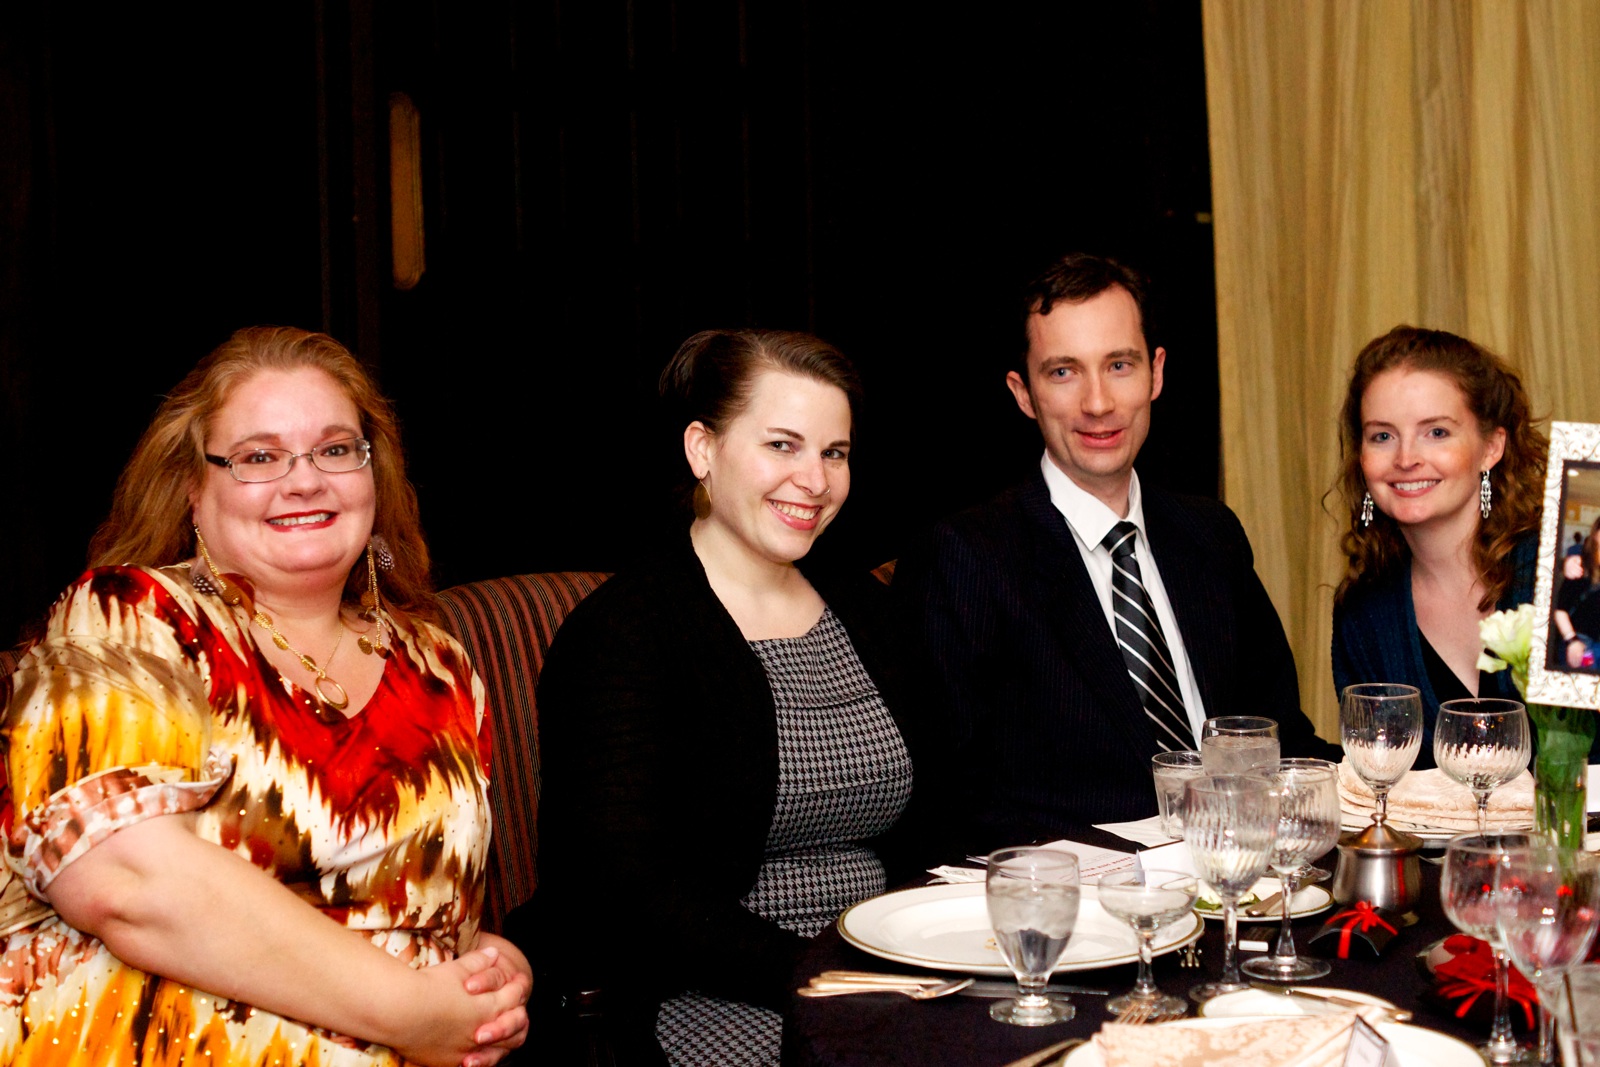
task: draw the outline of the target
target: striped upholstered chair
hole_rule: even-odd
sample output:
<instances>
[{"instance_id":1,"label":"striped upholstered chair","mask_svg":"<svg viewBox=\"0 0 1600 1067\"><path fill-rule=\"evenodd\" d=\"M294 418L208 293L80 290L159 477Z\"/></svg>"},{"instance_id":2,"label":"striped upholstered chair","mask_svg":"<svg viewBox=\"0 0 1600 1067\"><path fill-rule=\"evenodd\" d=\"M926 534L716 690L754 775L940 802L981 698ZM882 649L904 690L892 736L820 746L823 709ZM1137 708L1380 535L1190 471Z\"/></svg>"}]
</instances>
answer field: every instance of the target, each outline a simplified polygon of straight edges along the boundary
<instances>
[{"instance_id":1,"label":"striped upholstered chair","mask_svg":"<svg viewBox=\"0 0 1600 1067\"><path fill-rule=\"evenodd\" d=\"M437 594L447 627L462 641L485 685L491 714L494 768L491 795L493 831L484 919L484 928L497 933L507 911L530 898L535 888L537 851L536 818L540 779L535 686L549 645L559 625L575 605L610 576L599 572L550 572L497 578L453 587Z\"/></svg>"}]
</instances>

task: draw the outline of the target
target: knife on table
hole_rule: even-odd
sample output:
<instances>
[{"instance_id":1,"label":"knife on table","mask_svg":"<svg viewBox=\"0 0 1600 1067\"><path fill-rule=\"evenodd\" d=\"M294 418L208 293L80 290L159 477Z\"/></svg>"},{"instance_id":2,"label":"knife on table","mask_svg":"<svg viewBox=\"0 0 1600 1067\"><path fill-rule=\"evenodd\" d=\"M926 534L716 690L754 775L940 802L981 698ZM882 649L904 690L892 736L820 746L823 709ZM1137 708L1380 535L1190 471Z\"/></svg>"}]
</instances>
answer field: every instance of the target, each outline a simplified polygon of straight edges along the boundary
<instances>
[{"instance_id":1,"label":"knife on table","mask_svg":"<svg viewBox=\"0 0 1600 1067\"><path fill-rule=\"evenodd\" d=\"M843 970L829 970L812 979L812 984L829 983L846 983L883 988L902 987L912 988L942 984L949 980L948 976L914 976ZM979 980L960 991L958 995L989 997L1015 996L1018 991L1015 982ZM1110 991L1060 983L1051 983L1045 987L1045 993L1106 996Z\"/></svg>"}]
</instances>

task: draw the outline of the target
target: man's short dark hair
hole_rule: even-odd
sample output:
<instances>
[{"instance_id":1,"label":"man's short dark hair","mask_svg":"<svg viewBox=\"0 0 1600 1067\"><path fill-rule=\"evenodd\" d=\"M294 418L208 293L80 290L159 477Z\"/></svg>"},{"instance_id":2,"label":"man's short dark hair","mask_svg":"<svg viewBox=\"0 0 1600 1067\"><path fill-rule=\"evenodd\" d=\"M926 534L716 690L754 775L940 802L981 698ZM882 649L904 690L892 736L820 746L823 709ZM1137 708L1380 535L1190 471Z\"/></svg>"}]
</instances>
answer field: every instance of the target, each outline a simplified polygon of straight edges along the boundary
<instances>
[{"instance_id":1,"label":"man's short dark hair","mask_svg":"<svg viewBox=\"0 0 1600 1067\"><path fill-rule=\"evenodd\" d=\"M1023 288L1021 306L1021 343L1018 350L1015 369L1027 380L1028 320L1033 314L1048 315L1057 302L1081 303L1113 287L1121 287L1132 296L1139 314L1141 330L1148 351L1152 329L1148 281L1141 273L1113 259L1087 253L1075 252L1062 257Z\"/></svg>"}]
</instances>

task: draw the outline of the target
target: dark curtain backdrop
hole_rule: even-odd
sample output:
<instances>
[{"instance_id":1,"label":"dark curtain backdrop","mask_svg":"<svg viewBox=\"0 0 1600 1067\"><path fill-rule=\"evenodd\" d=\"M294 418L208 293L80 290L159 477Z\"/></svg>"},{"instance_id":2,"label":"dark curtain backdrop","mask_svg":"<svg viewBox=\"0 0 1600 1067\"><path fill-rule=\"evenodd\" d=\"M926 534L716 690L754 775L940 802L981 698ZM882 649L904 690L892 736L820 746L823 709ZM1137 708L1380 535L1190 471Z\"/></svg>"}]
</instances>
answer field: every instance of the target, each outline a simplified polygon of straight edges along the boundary
<instances>
[{"instance_id":1,"label":"dark curtain backdrop","mask_svg":"<svg viewBox=\"0 0 1600 1067\"><path fill-rule=\"evenodd\" d=\"M1187 491L1216 494L1218 450L1214 296L1199 3L1079 5L1040 0L956 9L820 0L448 4L418 0L288 0L240 5L161 5L99 10L16 3L0 12L0 438L9 477L0 542L0 644L76 574L117 474L165 389L235 327L268 321L328 329L372 364L399 408L441 585L518 571L619 567L678 518L664 489L682 463L675 432L655 421L654 376L684 336L712 325L812 329L855 356L868 382L851 501L824 545L866 565L893 557L931 519L982 499L1025 473L1041 448L1001 381L1019 333L1011 294L1036 267L1071 247L1107 251L1145 267L1162 293L1168 384L1142 464L1146 476ZM390 283L387 113L390 93L406 92L420 109L427 272L405 293Z\"/></svg>"}]
</instances>

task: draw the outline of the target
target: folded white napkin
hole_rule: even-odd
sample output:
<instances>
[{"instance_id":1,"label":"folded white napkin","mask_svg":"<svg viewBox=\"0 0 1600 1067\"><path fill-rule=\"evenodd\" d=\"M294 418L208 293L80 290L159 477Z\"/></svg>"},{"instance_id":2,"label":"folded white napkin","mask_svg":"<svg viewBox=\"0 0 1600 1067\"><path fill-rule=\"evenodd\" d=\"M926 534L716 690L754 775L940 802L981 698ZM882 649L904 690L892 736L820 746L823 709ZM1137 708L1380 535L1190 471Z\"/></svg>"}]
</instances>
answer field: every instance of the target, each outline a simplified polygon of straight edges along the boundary
<instances>
[{"instance_id":1,"label":"folded white napkin","mask_svg":"<svg viewBox=\"0 0 1600 1067\"><path fill-rule=\"evenodd\" d=\"M1095 1038L1106 1067L1336 1067L1343 1062L1356 1016L1354 1012L1292 1018L1243 1020L1234 1025L1197 1025L1180 1022L1155 1026L1106 1023Z\"/></svg>"},{"instance_id":2,"label":"folded white napkin","mask_svg":"<svg viewBox=\"0 0 1600 1067\"><path fill-rule=\"evenodd\" d=\"M1433 828L1469 831L1477 829L1477 805L1471 791L1436 768L1409 772L1389 791L1387 812L1392 820ZM1488 824L1491 829L1516 829L1531 825L1533 818L1533 777L1525 771L1516 778L1495 790L1489 799ZM1349 822L1366 822L1376 810L1376 798L1369 786L1360 779L1347 758L1340 763L1338 784L1342 807Z\"/></svg>"},{"instance_id":3,"label":"folded white napkin","mask_svg":"<svg viewBox=\"0 0 1600 1067\"><path fill-rule=\"evenodd\" d=\"M1104 830L1123 838L1148 846L1165 845L1175 839L1162 831L1160 816L1153 816L1146 819L1121 823L1095 824L1095 828Z\"/></svg>"}]
</instances>

